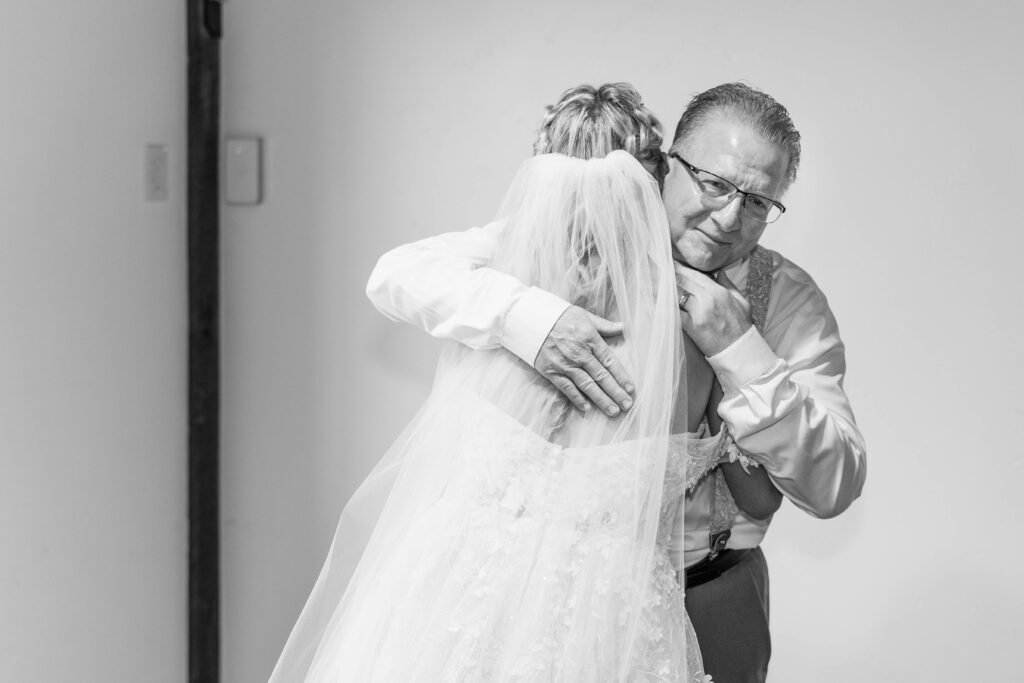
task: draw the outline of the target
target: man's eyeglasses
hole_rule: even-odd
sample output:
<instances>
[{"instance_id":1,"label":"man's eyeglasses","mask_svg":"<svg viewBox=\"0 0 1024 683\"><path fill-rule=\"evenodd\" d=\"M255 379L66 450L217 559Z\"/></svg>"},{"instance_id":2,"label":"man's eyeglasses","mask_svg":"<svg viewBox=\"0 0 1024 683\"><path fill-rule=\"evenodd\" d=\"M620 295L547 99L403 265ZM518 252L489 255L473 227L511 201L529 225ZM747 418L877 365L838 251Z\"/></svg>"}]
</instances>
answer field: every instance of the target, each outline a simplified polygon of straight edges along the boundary
<instances>
[{"instance_id":1,"label":"man's eyeglasses","mask_svg":"<svg viewBox=\"0 0 1024 683\"><path fill-rule=\"evenodd\" d=\"M742 195L742 208L745 214L755 220L767 223L771 223L777 220L786 210L782 204L770 198L755 193L751 193L741 190L733 183L717 175L694 166L674 152L669 155L683 164L693 176L698 187L708 200L708 204L720 208L729 204L737 194Z\"/></svg>"}]
</instances>

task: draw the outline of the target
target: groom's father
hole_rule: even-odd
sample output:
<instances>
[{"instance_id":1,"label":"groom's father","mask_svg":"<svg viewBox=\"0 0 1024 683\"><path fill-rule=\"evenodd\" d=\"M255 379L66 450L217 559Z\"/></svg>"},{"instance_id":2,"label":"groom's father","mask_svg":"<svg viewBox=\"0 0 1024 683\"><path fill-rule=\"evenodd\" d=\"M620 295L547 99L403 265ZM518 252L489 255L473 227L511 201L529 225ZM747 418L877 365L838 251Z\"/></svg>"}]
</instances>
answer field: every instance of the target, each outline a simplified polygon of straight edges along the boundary
<instances>
[{"instance_id":1,"label":"groom's father","mask_svg":"<svg viewBox=\"0 0 1024 683\"><path fill-rule=\"evenodd\" d=\"M795 178L800 156L800 137L786 109L766 93L732 82L696 95L681 116L670 150L658 169L676 257L683 328L711 363L724 392L717 411L743 451L766 470L775 486L800 508L819 518L842 513L861 492L865 475L865 447L842 386L845 372L844 347L826 298L808 274L781 255L757 246L765 227L782 216L784 194ZM486 268L502 228L493 225L440 236L401 247L382 257L370 279L367 294L384 314L477 348L504 346L538 370L580 408L591 401L611 416L629 408L630 379L601 337L619 333L619 326L597 318L545 292L526 287L509 276ZM711 478L686 498L684 545L676 554L678 566L686 568L687 606L701 645L707 671L719 683L764 681L770 654L767 567L759 546L770 521L736 513L723 521Z\"/></svg>"}]
</instances>

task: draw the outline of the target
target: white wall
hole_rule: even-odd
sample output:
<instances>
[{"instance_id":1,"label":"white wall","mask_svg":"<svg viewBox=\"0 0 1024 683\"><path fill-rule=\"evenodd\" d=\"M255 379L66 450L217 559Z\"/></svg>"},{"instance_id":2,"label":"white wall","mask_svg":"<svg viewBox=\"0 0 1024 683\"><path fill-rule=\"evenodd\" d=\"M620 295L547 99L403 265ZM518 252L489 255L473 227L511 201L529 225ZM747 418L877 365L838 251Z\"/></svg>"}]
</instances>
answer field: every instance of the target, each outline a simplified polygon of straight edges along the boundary
<instances>
[{"instance_id":1,"label":"white wall","mask_svg":"<svg viewBox=\"0 0 1024 683\"><path fill-rule=\"evenodd\" d=\"M186 433L185 184L185 7L183 3L59 0L50 3L0 3L0 392L0 680L41 682L182 681L186 676ZM143 201L143 154L146 143L168 144L171 175L169 202L149 204Z\"/></svg>"},{"instance_id":2,"label":"white wall","mask_svg":"<svg viewBox=\"0 0 1024 683\"><path fill-rule=\"evenodd\" d=\"M784 220L770 228L765 241L809 270L829 296L848 346L848 390L869 446L869 477L864 497L839 519L818 522L788 506L778 515L765 545L772 576L773 682L1010 680L1022 631L1024 589L1018 579L1024 514L1015 502L1024 468L1024 367L1018 354L1022 236L1019 200L1024 94L1018 86L1022 52L1015 33L1024 15L1013 3L842 3L576 3L388 2L356 7L320 0L294 5L254 0L227 4L225 123L228 132L260 134L267 139L267 201L262 207L225 210L225 681L265 679L311 586L343 503L427 394L438 344L375 313L361 292L377 255L400 242L488 221L529 145L543 107L574 83L631 80L670 129L691 94L726 80L746 79L786 103L804 135L805 159Z\"/></svg>"}]
</instances>

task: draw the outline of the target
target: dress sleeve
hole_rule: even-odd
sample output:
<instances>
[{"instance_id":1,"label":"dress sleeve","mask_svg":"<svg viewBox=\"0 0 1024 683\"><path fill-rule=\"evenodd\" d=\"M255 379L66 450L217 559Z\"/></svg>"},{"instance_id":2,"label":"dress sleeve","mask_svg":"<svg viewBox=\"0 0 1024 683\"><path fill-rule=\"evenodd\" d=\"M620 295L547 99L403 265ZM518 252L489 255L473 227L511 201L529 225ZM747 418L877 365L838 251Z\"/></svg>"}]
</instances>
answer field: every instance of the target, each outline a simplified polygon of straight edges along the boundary
<instances>
[{"instance_id":1,"label":"dress sleeve","mask_svg":"<svg viewBox=\"0 0 1024 683\"><path fill-rule=\"evenodd\" d=\"M415 325L433 336L459 342L475 349L504 347L532 366L543 341L569 304L548 292L525 285L516 278L488 267L500 239L503 224L496 222L483 227L431 237L395 248L382 256L371 273L366 289L367 295L376 308L390 319Z\"/></svg>"},{"instance_id":2,"label":"dress sleeve","mask_svg":"<svg viewBox=\"0 0 1024 683\"><path fill-rule=\"evenodd\" d=\"M827 518L840 514L861 494L866 472L865 446L844 390L845 354L838 328L824 296L808 278L805 283L781 282L776 311L770 311L764 337L753 327L725 350L708 359L722 383L724 394L718 413L730 428L739 446L764 466L776 485L797 505L816 517Z\"/></svg>"}]
</instances>

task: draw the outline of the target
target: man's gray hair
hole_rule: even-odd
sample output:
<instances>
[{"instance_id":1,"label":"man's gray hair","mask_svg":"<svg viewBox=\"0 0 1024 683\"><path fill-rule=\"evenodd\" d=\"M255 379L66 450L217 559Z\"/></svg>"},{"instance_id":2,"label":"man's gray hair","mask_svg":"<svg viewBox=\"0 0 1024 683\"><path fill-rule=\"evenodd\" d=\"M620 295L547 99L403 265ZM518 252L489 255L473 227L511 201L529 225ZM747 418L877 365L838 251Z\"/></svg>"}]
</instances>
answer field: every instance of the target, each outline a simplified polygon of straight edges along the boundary
<instances>
[{"instance_id":1,"label":"man's gray hair","mask_svg":"<svg viewBox=\"0 0 1024 683\"><path fill-rule=\"evenodd\" d=\"M712 88L694 96L684 111L676 128L671 150L678 152L681 144L692 136L712 113L721 112L739 122L750 126L753 131L788 153L788 162L785 187L789 187L796 178L801 152L801 138L786 108L766 93L741 83L727 83Z\"/></svg>"}]
</instances>

